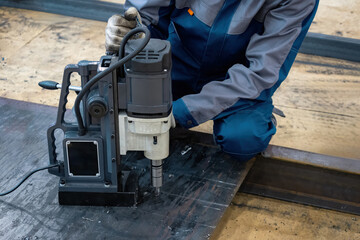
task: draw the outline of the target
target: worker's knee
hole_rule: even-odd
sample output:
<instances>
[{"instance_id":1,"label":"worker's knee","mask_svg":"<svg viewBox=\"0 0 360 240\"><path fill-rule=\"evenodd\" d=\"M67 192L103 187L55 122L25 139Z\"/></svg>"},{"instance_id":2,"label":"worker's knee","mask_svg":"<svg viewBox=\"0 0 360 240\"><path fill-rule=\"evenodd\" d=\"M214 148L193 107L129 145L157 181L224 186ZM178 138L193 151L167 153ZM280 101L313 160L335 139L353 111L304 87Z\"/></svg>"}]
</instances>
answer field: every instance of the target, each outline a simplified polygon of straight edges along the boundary
<instances>
[{"instance_id":1,"label":"worker's knee","mask_svg":"<svg viewBox=\"0 0 360 240\"><path fill-rule=\"evenodd\" d=\"M218 119L214 121L214 135L216 143L220 145L223 151L232 155L241 160L245 161L249 160L261 151L265 150L269 143L272 136L276 133L276 128L271 120L271 113L269 114L256 110L242 110L224 118Z\"/></svg>"}]
</instances>

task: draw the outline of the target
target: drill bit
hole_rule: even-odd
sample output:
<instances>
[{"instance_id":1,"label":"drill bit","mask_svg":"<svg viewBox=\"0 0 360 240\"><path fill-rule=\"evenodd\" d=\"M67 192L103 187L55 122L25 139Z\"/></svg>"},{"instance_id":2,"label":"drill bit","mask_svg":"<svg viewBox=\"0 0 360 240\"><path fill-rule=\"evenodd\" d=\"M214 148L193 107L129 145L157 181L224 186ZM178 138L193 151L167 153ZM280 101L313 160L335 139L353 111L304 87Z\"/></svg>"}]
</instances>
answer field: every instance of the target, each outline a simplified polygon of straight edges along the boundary
<instances>
[{"instance_id":1,"label":"drill bit","mask_svg":"<svg viewBox=\"0 0 360 240\"><path fill-rule=\"evenodd\" d=\"M160 193L161 185L162 187L163 177L162 168L163 160L151 160L151 179L152 185L155 189L155 194L157 197Z\"/></svg>"},{"instance_id":2,"label":"drill bit","mask_svg":"<svg viewBox=\"0 0 360 240\"><path fill-rule=\"evenodd\" d=\"M159 187L155 187L155 196L159 196L161 191L161 188Z\"/></svg>"}]
</instances>

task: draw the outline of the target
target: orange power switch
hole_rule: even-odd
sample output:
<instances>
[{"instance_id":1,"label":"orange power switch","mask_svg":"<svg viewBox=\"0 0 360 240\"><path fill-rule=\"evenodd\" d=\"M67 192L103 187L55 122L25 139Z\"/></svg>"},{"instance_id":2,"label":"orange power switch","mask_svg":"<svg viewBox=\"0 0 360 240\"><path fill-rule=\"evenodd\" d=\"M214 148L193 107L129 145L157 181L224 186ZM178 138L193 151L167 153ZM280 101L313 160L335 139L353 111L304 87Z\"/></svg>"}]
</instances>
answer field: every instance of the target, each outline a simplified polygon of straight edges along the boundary
<instances>
[{"instance_id":1,"label":"orange power switch","mask_svg":"<svg viewBox=\"0 0 360 240\"><path fill-rule=\"evenodd\" d=\"M194 14L194 13L189 7L188 12L192 17Z\"/></svg>"}]
</instances>

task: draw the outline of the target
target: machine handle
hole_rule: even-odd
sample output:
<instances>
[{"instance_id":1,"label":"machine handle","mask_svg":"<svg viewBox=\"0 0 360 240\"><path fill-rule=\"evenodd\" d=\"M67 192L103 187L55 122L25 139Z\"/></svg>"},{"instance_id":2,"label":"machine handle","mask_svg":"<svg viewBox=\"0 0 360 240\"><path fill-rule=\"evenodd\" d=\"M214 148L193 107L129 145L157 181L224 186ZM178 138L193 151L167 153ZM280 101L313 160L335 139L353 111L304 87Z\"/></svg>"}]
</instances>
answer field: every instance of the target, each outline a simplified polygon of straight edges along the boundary
<instances>
[{"instance_id":1,"label":"machine handle","mask_svg":"<svg viewBox=\"0 0 360 240\"><path fill-rule=\"evenodd\" d=\"M75 72L79 73L79 65L70 64L65 67L63 76L63 80L62 85L59 84L60 87L57 86L58 83L50 81L45 81L40 83L44 83L45 88L50 87L53 89L55 83L56 83L55 88L61 88L61 92L57 116L56 123L48 129L47 134L48 142L49 158L50 164L60 164L57 158L56 147L55 140L56 142L55 131L56 129L60 129L64 132L72 128L66 124L64 120L64 116L66 111L66 104L68 101L67 97L69 93L70 80L71 74ZM60 169L64 167L61 164L59 168L48 169L50 173L60 176L62 171ZM73 127L75 131L78 127Z\"/></svg>"},{"instance_id":2,"label":"machine handle","mask_svg":"<svg viewBox=\"0 0 360 240\"><path fill-rule=\"evenodd\" d=\"M52 90L61 89L62 87L62 85L54 81L43 81L38 83L39 86L45 89ZM77 86L73 86L71 85L67 87L69 88L67 89L74 91L78 94L81 90L82 88Z\"/></svg>"}]
</instances>

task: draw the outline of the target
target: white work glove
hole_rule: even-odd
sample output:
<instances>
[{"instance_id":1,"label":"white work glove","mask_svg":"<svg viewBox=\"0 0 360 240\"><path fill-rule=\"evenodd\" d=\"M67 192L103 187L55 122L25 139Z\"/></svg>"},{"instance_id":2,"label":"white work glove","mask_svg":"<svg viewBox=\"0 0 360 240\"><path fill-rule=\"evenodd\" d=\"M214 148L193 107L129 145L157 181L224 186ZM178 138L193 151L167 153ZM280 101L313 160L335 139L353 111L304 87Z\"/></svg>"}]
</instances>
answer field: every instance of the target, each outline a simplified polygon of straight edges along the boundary
<instances>
[{"instance_id":1,"label":"white work glove","mask_svg":"<svg viewBox=\"0 0 360 240\"><path fill-rule=\"evenodd\" d=\"M107 26L105 30L106 39L105 42L106 51L110 53L118 52L119 50L120 44L126 34L134 28L141 25L141 18L139 13L136 8L131 7L125 12L124 16L118 15L114 15L109 18ZM141 33L133 37L132 39L139 38L143 37Z\"/></svg>"}]
</instances>

